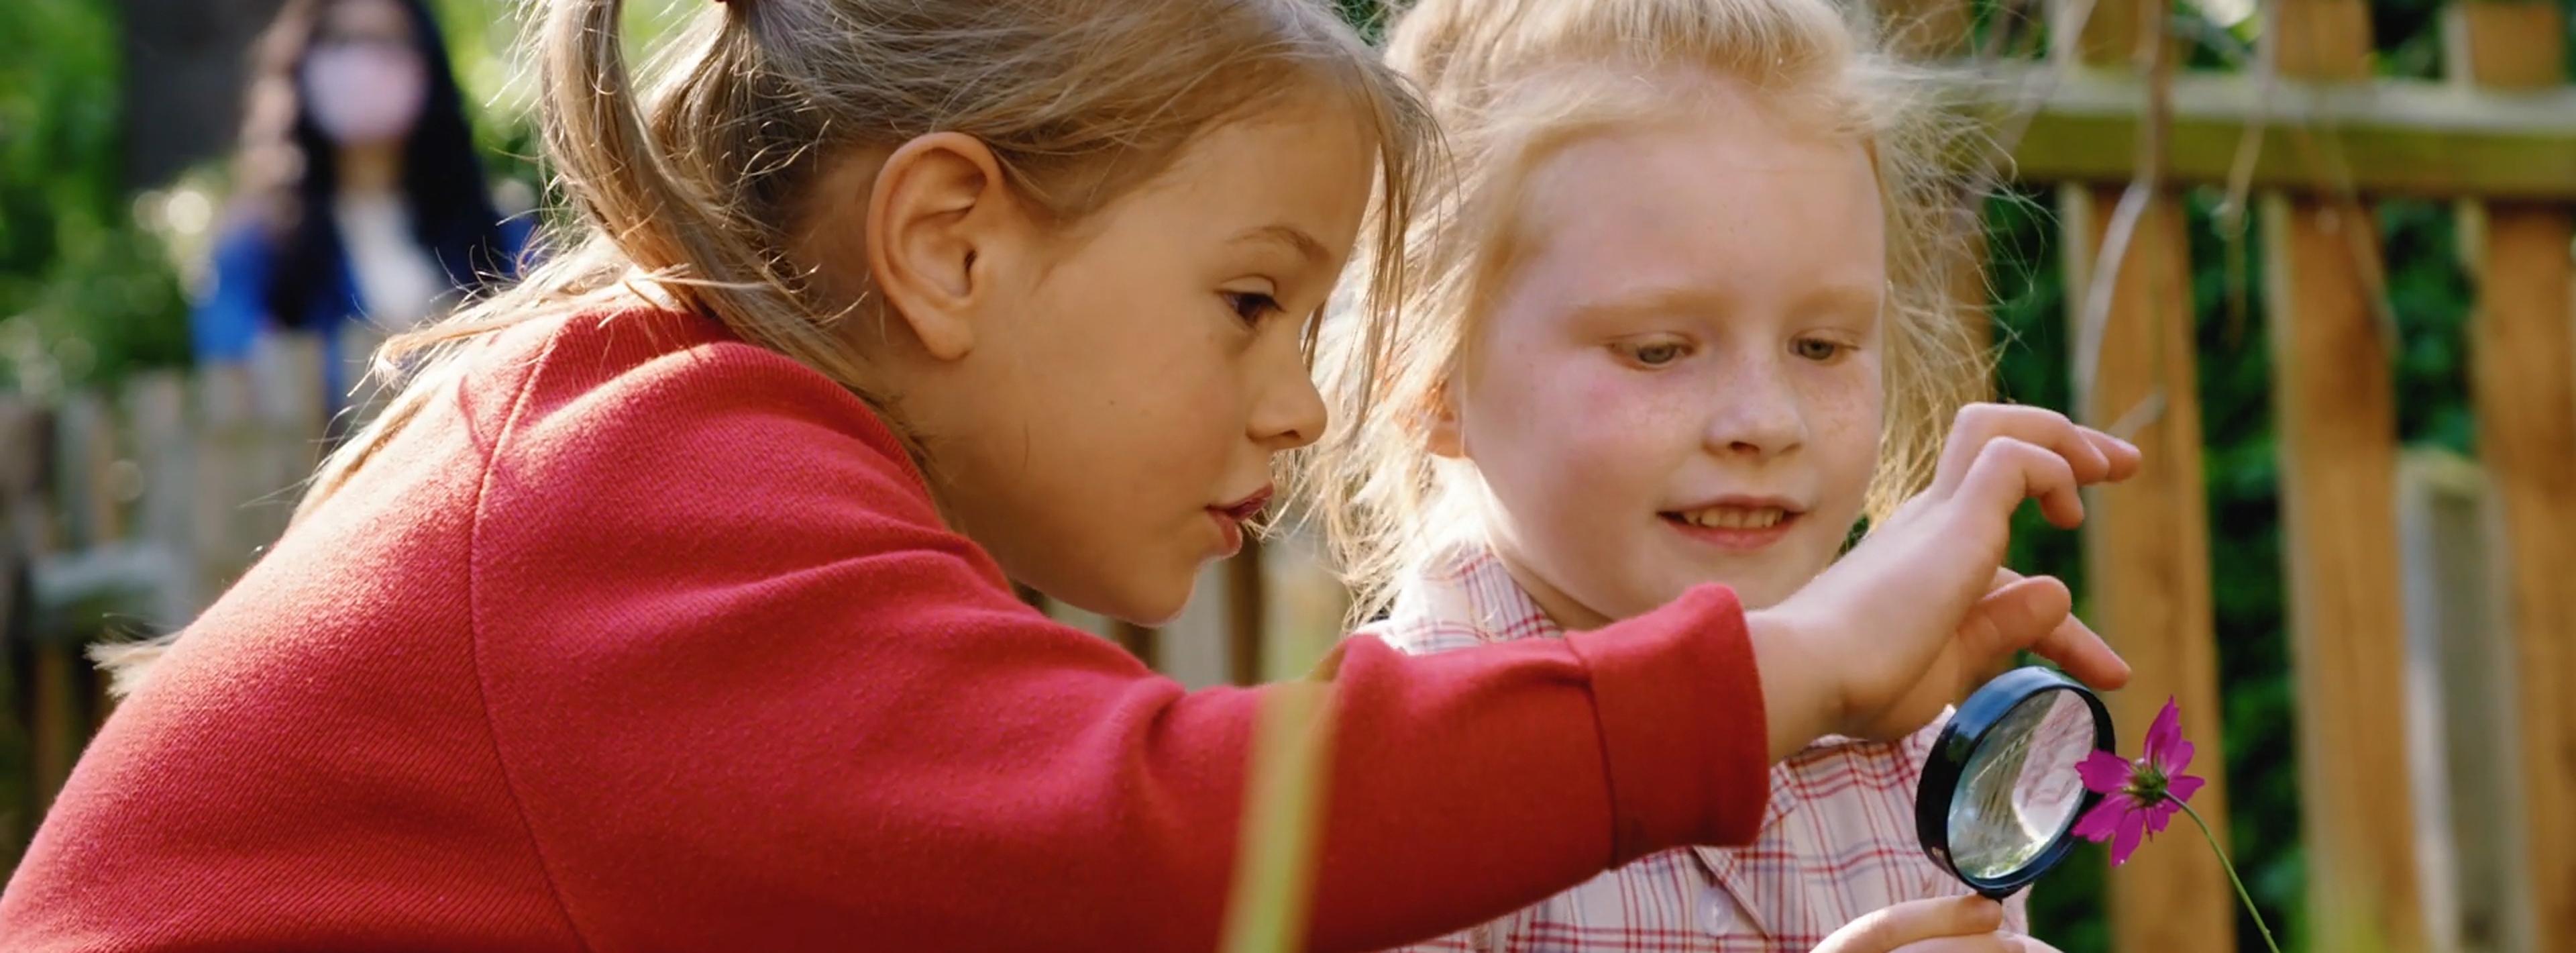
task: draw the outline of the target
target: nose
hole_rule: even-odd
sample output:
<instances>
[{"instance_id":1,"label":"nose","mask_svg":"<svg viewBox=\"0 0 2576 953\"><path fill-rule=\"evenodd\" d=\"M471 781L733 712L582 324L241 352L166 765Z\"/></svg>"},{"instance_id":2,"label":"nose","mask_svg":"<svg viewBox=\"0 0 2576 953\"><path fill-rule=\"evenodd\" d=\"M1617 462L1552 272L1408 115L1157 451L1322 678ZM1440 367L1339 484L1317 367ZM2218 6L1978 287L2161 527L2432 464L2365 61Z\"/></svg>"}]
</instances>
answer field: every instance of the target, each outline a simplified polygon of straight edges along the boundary
<instances>
[{"instance_id":1,"label":"nose","mask_svg":"<svg viewBox=\"0 0 2576 953\"><path fill-rule=\"evenodd\" d=\"M1278 335L1287 341L1285 346L1268 345L1257 349L1253 397L1247 431L1252 440L1273 454L1308 446L1320 438L1328 420L1328 411L1294 335Z\"/></svg>"},{"instance_id":2,"label":"nose","mask_svg":"<svg viewBox=\"0 0 2576 953\"><path fill-rule=\"evenodd\" d=\"M1749 356L1716 381L1717 393L1711 395L1709 406L1713 408L1703 442L1713 453L1762 459L1783 455L1801 446L1807 437L1806 415L1801 396L1782 361Z\"/></svg>"}]
</instances>

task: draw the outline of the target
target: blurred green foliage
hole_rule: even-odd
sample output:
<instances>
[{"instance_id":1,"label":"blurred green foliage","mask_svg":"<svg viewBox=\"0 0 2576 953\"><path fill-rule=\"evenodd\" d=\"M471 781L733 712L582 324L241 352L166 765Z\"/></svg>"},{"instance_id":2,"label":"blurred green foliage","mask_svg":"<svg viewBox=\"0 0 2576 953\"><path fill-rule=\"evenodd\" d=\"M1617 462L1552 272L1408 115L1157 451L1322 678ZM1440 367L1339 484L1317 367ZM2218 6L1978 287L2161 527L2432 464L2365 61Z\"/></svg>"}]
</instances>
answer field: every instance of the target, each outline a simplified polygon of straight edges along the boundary
<instances>
[{"instance_id":1,"label":"blurred green foliage","mask_svg":"<svg viewBox=\"0 0 2576 953\"><path fill-rule=\"evenodd\" d=\"M204 158L201 170L166 188L137 194L125 180L120 92L127 65L121 56L119 5L111 0L40 0L0 4L0 394L16 393L40 400L70 389L106 383L134 370L189 361L185 283L223 206L222 185L229 146ZM516 7L487 0L433 0L497 183L537 181L537 143L526 91L507 52L515 37ZM649 26L681 6L672 0L638 3ZM513 204L533 204L532 193Z\"/></svg>"},{"instance_id":2,"label":"blurred green foliage","mask_svg":"<svg viewBox=\"0 0 2576 953\"><path fill-rule=\"evenodd\" d=\"M180 281L161 240L138 224L134 198L125 191L118 107L122 68L116 7L104 0L46 0L0 4L0 390L46 394L117 374L130 367L185 361L187 348Z\"/></svg>"}]
</instances>

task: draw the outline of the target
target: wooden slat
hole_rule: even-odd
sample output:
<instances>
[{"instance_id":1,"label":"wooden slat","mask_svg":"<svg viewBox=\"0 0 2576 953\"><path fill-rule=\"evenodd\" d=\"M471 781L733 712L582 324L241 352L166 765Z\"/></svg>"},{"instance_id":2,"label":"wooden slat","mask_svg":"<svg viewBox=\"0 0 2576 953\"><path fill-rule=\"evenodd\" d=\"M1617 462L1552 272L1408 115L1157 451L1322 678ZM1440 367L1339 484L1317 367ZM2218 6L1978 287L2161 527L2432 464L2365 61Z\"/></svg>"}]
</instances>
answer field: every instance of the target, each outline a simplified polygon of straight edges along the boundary
<instances>
[{"instance_id":1,"label":"wooden slat","mask_svg":"<svg viewBox=\"0 0 2576 953\"><path fill-rule=\"evenodd\" d=\"M2130 64L2142 37L2152 33L2164 35L2164 53L2170 58L2184 50L2184 42L2148 19L2149 14L2160 15L2166 12L2164 8L2133 2L2112 3L2089 0L2049 0L2047 12L2054 28L2079 12L2085 14L2080 33L2051 29L2052 57L2097 66Z\"/></svg>"},{"instance_id":2,"label":"wooden slat","mask_svg":"<svg viewBox=\"0 0 2576 953\"><path fill-rule=\"evenodd\" d=\"M192 558L196 578L212 593L229 584L248 564L255 545L240 509L255 491L251 463L258 436L252 386L248 371L237 363L203 366L192 379L192 455L201 462L196 478L191 535L195 542Z\"/></svg>"},{"instance_id":3,"label":"wooden slat","mask_svg":"<svg viewBox=\"0 0 2576 953\"><path fill-rule=\"evenodd\" d=\"M1273 679L1296 677L1309 672L1343 640L1350 605L1348 591L1325 563L1319 542L1311 532L1299 531L1278 534L1266 540L1263 558L1265 641L1264 676Z\"/></svg>"},{"instance_id":4,"label":"wooden slat","mask_svg":"<svg viewBox=\"0 0 2576 953\"><path fill-rule=\"evenodd\" d=\"M2204 741L2190 770L2208 781L2193 802L2225 844L2227 803L2223 738L2212 603L2187 228L2179 202L2165 189L2150 197L2117 262L2100 262L2125 186L2069 185L2059 189L2071 345L2069 361L2093 361L2090 372L2071 375L2090 387L2075 396L2078 413L2095 427L2136 427L2123 434L2144 450L2142 469L2131 481L2089 491L2084 539L2092 622L2133 667L2133 682L2106 699L2132 750L2168 696L2175 699L2192 734ZM2207 850L2141 850L2109 882L2112 949L2131 952L2176 950L2224 953L2234 949L2234 892L2223 868ZM2074 49L2093 68L2136 73L2151 49L2170 55L2170 45L2145 46L2165 32L2147 18L2163 14L2164 4L2137 0L2099 0ZM2114 268L2108 310L2089 333L2081 326L2098 266Z\"/></svg>"},{"instance_id":5,"label":"wooden slat","mask_svg":"<svg viewBox=\"0 0 2576 953\"><path fill-rule=\"evenodd\" d=\"M57 444L53 482L57 503L64 511L68 547L75 548L100 545L117 540L123 533L121 514L107 476L115 460L116 424L106 402L94 393L82 392L65 398L57 414L55 437Z\"/></svg>"},{"instance_id":6,"label":"wooden slat","mask_svg":"<svg viewBox=\"0 0 2576 953\"><path fill-rule=\"evenodd\" d=\"M2122 418L2145 423L2128 437L2145 451L2141 473L2125 483L2091 491L2084 537L2092 622L2133 666L2131 687L2107 697L2126 745L2134 746L2167 697L2175 697L2201 750L2191 770L2209 781L2193 802L2224 841L2227 804L2216 652L2187 244L2180 203L2167 195L2152 201L2134 233L2114 289L2091 393L2077 396L2084 418L2102 427ZM2113 949L2124 951L2192 950L2219 953L2234 949L2234 891L2216 857L2203 849L2141 850L2110 882ZM2116 189L2074 185L2060 191L2069 257L2068 288L2084 288L2120 192Z\"/></svg>"},{"instance_id":7,"label":"wooden slat","mask_svg":"<svg viewBox=\"0 0 2576 953\"><path fill-rule=\"evenodd\" d=\"M2265 42L2271 43L2278 71L2285 77L2317 81L2351 82L2369 79L2372 40L2368 6L2363 0L2285 0L2274 7Z\"/></svg>"},{"instance_id":8,"label":"wooden slat","mask_svg":"<svg viewBox=\"0 0 2576 953\"><path fill-rule=\"evenodd\" d=\"M2421 931L2412 879L2411 804L2405 790L2403 645L2393 520L2395 427L2389 346L2374 318L2347 229L2373 226L2323 203L2272 196L2265 201L2275 395L2295 680L2299 704L2301 789L2308 862L2310 919L2321 949L2355 949L2363 937L2413 950Z\"/></svg>"},{"instance_id":9,"label":"wooden slat","mask_svg":"<svg viewBox=\"0 0 2576 953\"><path fill-rule=\"evenodd\" d=\"M2568 206L2497 202L2465 217L2464 236L2484 220L2483 239L2464 243L2477 250L2478 303L2470 335L2479 445L2502 509L2507 565L2506 627L2516 644L2522 793L2534 950L2576 950L2576 588L2567 581L2576 557L2576 393L2576 276L2571 276L2571 214ZM2502 90L2554 88L2566 78L2565 12L2555 3L2508 3L2475 0L2452 5L2453 52L2472 84Z\"/></svg>"},{"instance_id":10,"label":"wooden slat","mask_svg":"<svg viewBox=\"0 0 2576 953\"><path fill-rule=\"evenodd\" d=\"M36 494L46 475L49 454L45 436L47 430L41 410L0 394L0 504L13 503Z\"/></svg>"},{"instance_id":11,"label":"wooden slat","mask_svg":"<svg viewBox=\"0 0 2576 953\"><path fill-rule=\"evenodd\" d=\"M32 608L20 602L17 582L28 554L20 549L21 540L35 535L28 523L44 520L43 502L39 495L49 454L39 412L35 408L0 395L0 749L30 750L32 735L25 716L26 672L20 661L29 653L32 633L23 628ZM22 769L0 774L0 869L11 865L33 829L39 809L33 771Z\"/></svg>"},{"instance_id":12,"label":"wooden slat","mask_svg":"<svg viewBox=\"0 0 2576 953\"><path fill-rule=\"evenodd\" d=\"M1967 0L1882 0L1875 8L1891 51L1906 58L1927 61L1954 59L1970 53L1974 6ZM1957 318L1968 330L1979 353L1990 353L1993 342L1989 287L1986 277L1987 251L1981 215L1982 197L1972 197L1970 207L1960 210L1957 256L1948 265L1951 275L1947 291Z\"/></svg>"},{"instance_id":13,"label":"wooden slat","mask_svg":"<svg viewBox=\"0 0 2576 953\"><path fill-rule=\"evenodd\" d=\"M2178 185L2226 183L2250 127L2264 130L2249 181L2260 188L2307 190L2327 183L2316 156L2295 137L2330 128L2340 143L2343 171L2362 192L2443 197L2477 195L2563 200L2576 199L2576 87L2509 96L2429 81L2398 79L2332 86L2286 80L2268 84L2250 74L2178 71L2173 84L2173 122L2167 136L2167 178ZM2136 78L2032 65L1991 67L1991 76L1955 92L2001 129L2021 129L2011 144L2015 174L2024 181L2120 183L2131 177L2143 92ZM1986 162L1981 152L1961 158Z\"/></svg>"},{"instance_id":14,"label":"wooden slat","mask_svg":"<svg viewBox=\"0 0 2576 953\"><path fill-rule=\"evenodd\" d=\"M2299 750L2311 950L2422 950L2426 938L2415 879L2412 797L2407 786L2404 629L2395 522L2395 411L2388 330L2378 321L2365 275L2378 271L2376 228L2365 212L2327 200L2272 194L2263 199L2271 347L2295 680L2299 701ZM2371 44L2367 12L2360 0L2280 0L2269 35L2284 74L2331 81L2365 77Z\"/></svg>"},{"instance_id":15,"label":"wooden slat","mask_svg":"<svg viewBox=\"0 0 2576 953\"><path fill-rule=\"evenodd\" d=\"M1973 5L1967 0L1881 0L1874 6L1891 51L1910 58L1927 59L1952 57L1965 53L1973 24Z\"/></svg>"},{"instance_id":16,"label":"wooden slat","mask_svg":"<svg viewBox=\"0 0 2576 953\"><path fill-rule=\"evenodd\" d=\"M1031 587L1015 582L1013 588L1016 597L1025 604L1044 614L1049 612L1051 601L1045 594Z\"/></svg>"},{"instance_id":17,"label":"wooden slat","mask_svg":"<svg viewBox=\"0 0 2576 953\"><path fill-rule=\"evenodd\" d=\"M22 551L23 540L32 535L33 527L20 524L44 519L38 495L49 458L37 409L0 395L0 645L13 633L7 628L16 610L14 584L18 569L30 554Z\"/></svg>"},{"instance_id":18,"label":"wooden slat","mask_svg":"<svg viewBox=\"0 0 2576 953\"><path fill-rule=\"evenodd\" d=\"M2524 827L2514 746L2499 741L2517 737L2512 697L2497 687L2514 683L2510 635L2501 624L2504 613L2502 557L2495 546L2493 491L2477 463L2442 450L2416 449L2401 454L2398 483L2402 566L2409 633L2410 719L2423 746L2409 748L2419 817L2416 835L2425 852L2418 860L2431 948L2462 953L2517 953L2534 949L2527 935L2529 877L2521 860Z\"/></svg>"},{"instance_id":19,"label":"wooden slat","mask_svg":"<svg viewBox=\"0 0 2576 953\"><path fill-rule=\"evenodd\" d=\"M1226 562L1227 597L1228 678L1236 685L1256 684L1262 680L1266 647L1265 643L1266 609L1263 547L1260 541L1247 538L1242 551Z\"/></svg>"},{"instance_id":20,"label":"wooden slat","mask_svg":"<svg viewBox=\"0 0 2576 953\"><path fill-rule=\"evenodd\" d=\"M264 443L268 458L255 501L245 499L245 512L254 515L255 544L266 547L286 529L303 486L319 462L332 404L325 387L325 362L333 359L316 334L282 333L264 339L255 388L261 391L260 402L267 430Z\"/></svg>"},{"instance_id":21,"label":"wooden slat","mask_svg":"<svg viewBox=\"0 0 2576 953\"><path fill-rule=\"evenodd\" d=\"M304 483L318 462L326 421L322 373L323 349L313 335L296 333L264 336L247 364L224 363L202 368L195 377L195 458L199 460L197 509L193 529L199 574L205 593L218 592L239 576L286 527Z\"/></svg>"},{"instance_id":22,"label":"wooden slat","mask_svg":"<svg viewBox=\"0 0 2576 953\"><path fill-rule=\"evenodd\" d=\"M35 806L39 816L51 803L67 778L88 733L79 699L86 693L75 648L64 641L42 641L32 647L32 661L23 690L28 693L29 751Z\"/></svg>"},{"instance_id":23,"label":"wooden slat","mask_svg":"<svg viewBox=\"0 0 2576 953\"><path fill-rule=\"evenodd\" d=\"M1974 347L1988 362L1986 381L1973 398L1980 400L1993 400L1992 365L2000 361L1995 349L1992 309L1992 291L1987 271L1989 249L1980 217L1975 223L1961 226L1970 230L1957 250L1958 256L1951 264L1950 298L1956 317L1967 329ZM1981 208L1966 213L1973 216L1981 212Z\"/></svg>"},{"instance_id":24,"label":"wooden slat","mask_svg":"<svg viewBox=\"0 0 2576 953\"><path fill-rule=\"evenodd\" d=\"M1122 621L1112 622L1111 638L1150 667L1161 670L1159 631L1153 628Z\"/></svg>"},{"instance_id":25,"label":"wooden slat","mask_svg":"<svg viewBox=\"0 0 2576 953\"><path fill-rule=\"evenodd\" d=\"M150 601L152 617L144 621L164 632L186 625L203 605L203 585L195 566L194 512L197 465L188 420L186 379L173 371L139 375L125 387L125 402L134 437L133 446L143 485L137 520L140 538L165 553L175 569L168 582Z\"/></svg>"}]
</instances>

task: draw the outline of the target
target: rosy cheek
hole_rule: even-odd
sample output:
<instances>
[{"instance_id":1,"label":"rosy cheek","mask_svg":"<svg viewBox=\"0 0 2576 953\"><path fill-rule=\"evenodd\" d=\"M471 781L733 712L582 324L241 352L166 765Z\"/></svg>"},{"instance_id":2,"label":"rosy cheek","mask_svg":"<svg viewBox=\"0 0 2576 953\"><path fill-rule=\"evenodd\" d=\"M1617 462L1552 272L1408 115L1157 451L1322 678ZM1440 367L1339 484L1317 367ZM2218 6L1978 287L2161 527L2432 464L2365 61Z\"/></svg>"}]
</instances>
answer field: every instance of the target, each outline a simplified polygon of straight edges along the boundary
<instances>
[{"instance_id":1,"label":"rosy cheek","mask_svg":"<svg viewBox=\"0 0 2576 953\"><path fill-rule=\"evenodd\" d=\"M1618 414L1632 412L1639 396L1637 387L1617 373L1605 373L1594 371L1570 371L1565 375L1571 384L1564 389L1572 393L1574 402L1587 417L1602 414Z\"/></svg>"},{"instance_id":2,"label":"rosy cheek","mask_svg":"<svg viewBox=\"0 0 2576 953\"><path fill-rule=\"evenodd\" d=\"M1879 402L1875 394L1855 388L1830 391L1809 402L1815 429L1839 433L1848 432L1876 433L1880 418Z\"/></svg>"},{"instance_id":3,"label":"rosy cheek","mask_svg":"<svg viewBox=\"0 0 2576 953\"><path fill-rule=\"evenodd\" d=\"M1876 361L1857 362L1851 373L1827 393L1827 409L1838 422L1875 434L1883 423L1885 397L1881 374Z\"/></svg>"},{"instance_id":4,"label":"rosy cheek","mask_svg":"<svg viewBox=\"0 0 2576 953\"><path fill-rule=\"evenodd\" d=\"M1562 392L1567 396L1556 413L1566 426L1565 442L1583 447L1586 452L1632 455L1656 435L1670 429L1684 409L1672 381L1615 368L1608 371L1583 374Z\"/></svg>"}]
</instances>

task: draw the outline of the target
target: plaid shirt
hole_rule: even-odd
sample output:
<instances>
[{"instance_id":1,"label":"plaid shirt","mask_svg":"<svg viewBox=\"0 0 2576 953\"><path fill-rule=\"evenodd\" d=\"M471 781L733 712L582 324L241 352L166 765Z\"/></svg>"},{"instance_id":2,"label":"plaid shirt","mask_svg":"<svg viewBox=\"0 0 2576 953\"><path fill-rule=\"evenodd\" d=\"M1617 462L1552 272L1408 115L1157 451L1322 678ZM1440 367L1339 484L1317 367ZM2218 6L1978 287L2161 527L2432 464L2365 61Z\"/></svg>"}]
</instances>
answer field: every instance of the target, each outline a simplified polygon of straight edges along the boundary
<instances>
[{"instance_id":1,"label":"plaid shirt","mask_svg":"<svg viewBox=\"0 0 2576 953\"><path fill-rule=\"evenodd\" d=\"M1913 793L1940 722L1899 742L1885 743L1823 738L1772 769L1772 795L1757 842L1742 848L1682 848L1647 856L1491 924L1404 949L1415 951L1618 951L1622 953L1803 953L1845 924L1871 911L1902 901L1968 893L1968 889L1927 859L1915 835ZM1410 654L1424 654L1517 639L1561 636L1562 630L1535 605L1491 552L1475 552L1406 584L1386 619L1360 630ZM2025 890L2007 902L2007 928L2026 931Z\"/></svg>"}]
</instances>

